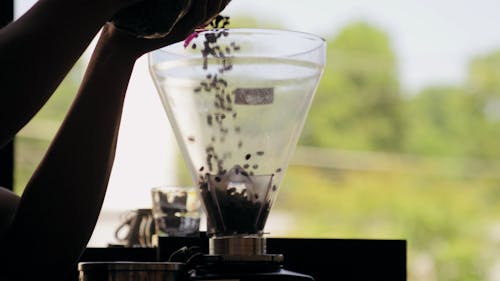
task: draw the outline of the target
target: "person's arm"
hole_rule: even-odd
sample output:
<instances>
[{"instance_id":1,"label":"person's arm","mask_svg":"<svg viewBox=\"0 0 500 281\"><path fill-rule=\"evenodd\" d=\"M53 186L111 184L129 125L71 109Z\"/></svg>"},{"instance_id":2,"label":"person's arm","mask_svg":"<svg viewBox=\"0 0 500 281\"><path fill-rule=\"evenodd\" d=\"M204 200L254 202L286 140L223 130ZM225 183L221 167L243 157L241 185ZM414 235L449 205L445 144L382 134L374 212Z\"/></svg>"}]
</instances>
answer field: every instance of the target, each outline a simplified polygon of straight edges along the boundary
<instances>
[{"instance_id":1,"label":"person's arm","mask_svg":"<svg viewBox=\"0 0 500 281\"><path fill-rule=\"evenodd\" d=\"M116 11L122 7L134 2L136 0L40 0L20 18L0 30L0 147L10 140L34 115L45 103L87 47L104 23L111 18Z\"/></svg>"},{"instance_id":2,"label":"person's arm","mask_svg":"<svg viewBox=\"0 0 500 281\"><path fill-rule=\"evenodd\" d=\"M148 51L183 39L197 26L213 15L207 13L207 5L217 5L220 9L225 0L197 0L197 6L192 9L167 38L155 40L139 39L118 30L111 24L106 24L102 32L76 99L41 164L29 182L23 194L12 223L0 246L0 267L7 265L7 268L0 268L0 274L7 271L12 276L26 275L19 280L44 279L58 280L63 277L67 270L73 268L89 240L98 217L105 194L114 156L122 108L128 82L136 59Z\"/></svg>"},{"instance_id":3,"label":"person's arm","mask_svg":"<svg viewBox=\"0 0 500 281\"><path fill-rule=\"evenodd\" d=\"M9 226L11 222L20 199L18 195L13 192L2 187L0 187L0 233L3 233Z\"/></svg>"},{"instance_id":4,"label":"person's arm","mask_svg":"<svg viewBox=\"0 0 500 281\"><path fill-rule=\"evenodd\" d=\"M3 259L0 265L0 272L9 271L10 276L15 276L21 280L61 280L76 261L90 238L103 201L109 176L113 162L116 142L126 88L133 68L135 59L107 39L105 30L102 37L95 50L78 94L53 142L35 173L31 178L23 193L13 220L0 248L0 255Z\"/></svg>"}]
</instances>

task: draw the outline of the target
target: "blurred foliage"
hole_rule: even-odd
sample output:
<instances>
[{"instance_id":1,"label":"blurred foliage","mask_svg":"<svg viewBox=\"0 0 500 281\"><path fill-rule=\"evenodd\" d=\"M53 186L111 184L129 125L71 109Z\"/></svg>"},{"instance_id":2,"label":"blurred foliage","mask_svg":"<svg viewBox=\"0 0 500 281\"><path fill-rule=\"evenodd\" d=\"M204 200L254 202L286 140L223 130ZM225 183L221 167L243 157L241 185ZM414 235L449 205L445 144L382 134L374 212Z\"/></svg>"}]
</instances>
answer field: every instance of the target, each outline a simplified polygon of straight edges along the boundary
<instances>
[{"instance_id":1,"label":"blurred foliage","mask_svg":"<svg viewBox=\"0 0 500 281\"><path fill-rule=\"evenodd\" d=\"M500 179L497 175L500 145L500 51L474 58L470 63L468 79L461 85L448 86L432 85L416 93L403 93L398 84L395 56L386 33L365 23L355 23L346 27L333 38L329 38L327 66L309 115L301 141L302 145L348 150L397 152L402 160L413 154L426 158L398 171L322 169L292 165L288 172L276 206L278 210L292 210L295 222L288 235L306 237L379 238L404 239L408 241L408 280L488 280L500 252L500 236L491 233L500 225Z\"/></svg>"},{"instance_id":2,"label":"blurred foliage","mask_svg":"<svg viewBox=\"0 0 500 281\"><path fill-rule=\"evenodd\" d=\"M471 97L469 101L469 113L478 119L472 126L470 135L475 143L469 149L470 154L486 158L500 159L500 146L498 141L500 138L500 50L485 55L477 57L471 61L469 69L469 75L467 83L467 89Z\"/></svg>"},{"instance_id":3,"label":"blurred foliage","mask_svg":"<svg viewBox=\"0 0 500 281\"><path fill-rule=\"evenodd\" d=\"M293 166L288 170L275 209L293 211L294 222L289 231L289 236L302 237L392 239L404 239L408 241L408 258L409 280L487 280L487 273L500 249L500 242L491 236L495 221L500 213L500 196L498 180L478 178L474 179L457 178L420 174L416 175L395 173L344 171ZM423 255L431 266L423 269L417 263Z\"/></svg>"},{"instance_id":4,"label":"blurred foliage","mask_svg":"<svg viewBox=\"0 0 500 281\"><path fill-rule=\"evenodd\" d=\"M399 167L393 170L369 169L342 169L334 167L317 168L293 165L288 170L274 209L291 215L294 221L289 227L288 236L304 237L402 239L408 240L408 279L413 281L426 280L494 280L489 276L496 263L500 264L500 181L498 171L500 155L500 51L484 54L471 60L466 81L458 85L431 85L417 93L404 93L399 84L397 59L388 36L383 30L365 23L353 23L345 27L337 34L328 38L328 61L300 141L301 145L368 152L389 152L400 161L394 161L388 167ZM16 189L20 192L42 157L65 114L76 91L84 65L80 63L34 120L18 135L16 146ZM232 18L232 27L280 27L275 24L263 23L250 18ZM181 164L181 180L187 184L190 178L185 170L185 164ZM363 164L363 157L353 156L350 162ZM381 156L374 165L387 166ZM407 157L417 154L424 159Z\"/></svg>"},{"instance_id":5,"label":"blurred foliage","mask_svg":"<svg viewBox=\"0 0 500 281\"><path fill-rule=\"evenodd\" d=\"M15 144L15 175L14 190L20 194L43 157L58 129L63 120L68 109L77 92L79 83L83 76L84 62L80 60L75 65L68 75L61 83L56 91L44 106L24 128L17 134Z\"/></svg>"},{"instance_id":6,"label":"blurred foliage","mask_svg":"<svg viewBox=\"0 0 500 281\"><path fill-rule=\"evenodd\" d=\"M476 110L470 96L461 88L443 87L433 87L425 89L420 93L412 98L406 105L406 114L412 118L408 118L407 129L406 149L408 152L431 155L456 155L465 156L470 148L471 140L468 135L478 119Z\"/></svg>"},{"instance_id":7,"label":"blurred foliage","mask_svg":"<svg viewBox=\"0 0 500 281\"><path fill-rule=\"evenodd\" d=\"M237 16L239 17L231 17L230 20L230 28L261 28L264 26L267 28L273 28L278 29L282 28L282 25L273 21L268 21L261 19L263 18L258 19L253 17L241 16Z\"/></svg>"},{"instance_id":8,"label":"blurred foliage","mask_svg":"<svg viewBox=\"0 0 500 281\"><path fill-rule=\"evenodd\" d=\"M402 100L399 89L395 56L390 45L388 37L384 32L364 23L357 23L346 27L334 38L328 41L327 59L328 63L321 81L303 132L301 144L313 146L333 147L359 150L364 149L375 150L396 151L400 150L404 137L402 109L401 104Z\"/></svg>"}]
</instances>

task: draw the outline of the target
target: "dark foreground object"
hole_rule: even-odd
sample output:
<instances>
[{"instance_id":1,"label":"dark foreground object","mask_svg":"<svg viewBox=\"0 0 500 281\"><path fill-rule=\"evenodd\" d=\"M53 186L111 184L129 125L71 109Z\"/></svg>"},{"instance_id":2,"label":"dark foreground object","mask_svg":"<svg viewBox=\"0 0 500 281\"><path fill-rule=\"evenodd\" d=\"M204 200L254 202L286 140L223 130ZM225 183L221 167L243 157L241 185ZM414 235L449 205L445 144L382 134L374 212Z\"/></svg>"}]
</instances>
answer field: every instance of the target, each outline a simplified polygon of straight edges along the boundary
<instances>
[{"instance_id":1,"label":"dark foreground object","mask_svg":"<svg viewBox=\"0 0 500 281\"><path fill-rule=\"evenodd\" d=\"M380 280L401 281L406 280L406 240L381 240L343 239L267 238L267 253L272 254L282 254L284 258L284 269L295 272L312 276L317 281L341 281ZM184 246L199 246L207 253L208 243L207 238L203 236L199 238L161 238L159 242L159 248L87 248L80 261L166 261L172 252ZM78 280L78 272L76 267L72 281Z\"/></svg>"}]
</instances>

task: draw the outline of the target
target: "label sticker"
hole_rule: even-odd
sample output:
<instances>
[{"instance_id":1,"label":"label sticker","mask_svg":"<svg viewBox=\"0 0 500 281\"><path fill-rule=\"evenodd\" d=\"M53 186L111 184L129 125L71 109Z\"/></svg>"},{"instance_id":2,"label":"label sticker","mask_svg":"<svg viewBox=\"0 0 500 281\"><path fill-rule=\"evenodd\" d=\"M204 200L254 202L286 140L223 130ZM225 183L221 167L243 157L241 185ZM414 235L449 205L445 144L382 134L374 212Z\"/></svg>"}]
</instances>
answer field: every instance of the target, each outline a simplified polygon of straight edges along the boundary
<instances>
[{"instance_id":1,"label":"label sticker","mask_svg":"<svg viewBox=\"0 0 500 281\"><path fill-rule=\"evenodd\" d=\"M238 88L234 91L235 97L235 104L246 105L257 105L272 104L274 100L274 88Z\"/></svg>"}]
</instances>

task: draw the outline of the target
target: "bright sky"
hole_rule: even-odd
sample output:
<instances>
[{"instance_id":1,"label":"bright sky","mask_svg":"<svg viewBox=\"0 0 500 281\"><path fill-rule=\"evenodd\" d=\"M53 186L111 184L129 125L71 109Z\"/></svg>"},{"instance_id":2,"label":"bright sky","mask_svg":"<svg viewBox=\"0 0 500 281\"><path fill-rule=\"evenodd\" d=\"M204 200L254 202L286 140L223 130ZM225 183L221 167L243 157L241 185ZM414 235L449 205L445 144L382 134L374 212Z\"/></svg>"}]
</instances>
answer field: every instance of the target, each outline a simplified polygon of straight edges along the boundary
<instances>
[{"instance_id":1,"label":"bright sky","mask_svg":"<svg viewBox=\"0 0 500 281\"><path fill-rule=\"evenodd\" d=\"M465 76L466 63L471 56L500 47L500 15L500 1L495 0L302 0L233 0L224 13L234 17L244 13L268 21L280 22L287 29L315 33L324 37L333 35L349 22L361 20L370 22L387 31L391 38L400 63L399 67L402 83L407 89L416 89L428 83L458 81ZM32 0L17 0L17 14L21 13L35 1Z\"/></svg>"},{"instance_id":2,"label":"bright sky","mask_svg":"<svg viewBox=\"0 0 500 281\"><path fill-rule=\"evenodd\" d=\"M388 32L392 40L394 48L400 60L400 73L403 84L407 89L415 89L432 82L453 82L461 79L465 76L466 63L471 56L500 47L500 15L500 1L496 0L311 0L303 1L291 0L233 0L227 10L227 14L234 16L247 13L263 19L279 21L286 28L318 34L325 37L334 35L349 22L361 20L372 23Z\"/></svg>"}]
</instances>

